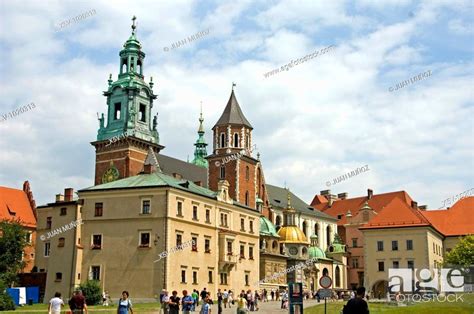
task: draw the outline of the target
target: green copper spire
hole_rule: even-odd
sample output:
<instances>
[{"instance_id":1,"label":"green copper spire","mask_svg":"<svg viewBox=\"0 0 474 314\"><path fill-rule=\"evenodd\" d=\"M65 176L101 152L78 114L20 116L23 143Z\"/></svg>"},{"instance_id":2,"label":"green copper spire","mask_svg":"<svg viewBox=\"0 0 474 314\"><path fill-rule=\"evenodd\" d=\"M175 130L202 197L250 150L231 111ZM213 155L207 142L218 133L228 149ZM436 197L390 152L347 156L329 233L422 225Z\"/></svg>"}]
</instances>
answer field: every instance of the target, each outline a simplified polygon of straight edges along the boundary
<instances>
[{"instance_id":1,"label":"green copper spire","mask_svg":"<svg viewBox=\"0 0 474 314\"><path fill-rule=\"evenodd\" d=\"M159 135L157 129L157 115L153 117L150 112L153 107L153 102L157 97L153 92L153 81L151 77L149 83L145 83L143 72L145 53L141 50L142 46L136 36L136 16L132 18L132 32L119 54L120 58L120 65L118 79L114 81L111 74L108 81L108 90L103 93L107 98L107 123L104 122L105 118L103 114L99 121L99 128L97 138L98 141L108 140L115 137L118 138L134 137L155 144L159 144Z\"/></svg>"},{"instance_id":2,"label":"green copper spire","mask_svg":"<svg viewBox=\"0 0 474 314\"><path fill-rule=\"evenodd\" d=\"M207 152L206 148L207 144L205 141L204 135L205 133L203 125L203 121L204 121L202 114L202 101L201 104L201 109L200 116L199 120L200 124L198 131L198 138L195 144L193 145L195 146L194 157L192 163L198 166L207 168L208 166L208 161L204 158L207 156Z\"/></svg>"}]
</instances>

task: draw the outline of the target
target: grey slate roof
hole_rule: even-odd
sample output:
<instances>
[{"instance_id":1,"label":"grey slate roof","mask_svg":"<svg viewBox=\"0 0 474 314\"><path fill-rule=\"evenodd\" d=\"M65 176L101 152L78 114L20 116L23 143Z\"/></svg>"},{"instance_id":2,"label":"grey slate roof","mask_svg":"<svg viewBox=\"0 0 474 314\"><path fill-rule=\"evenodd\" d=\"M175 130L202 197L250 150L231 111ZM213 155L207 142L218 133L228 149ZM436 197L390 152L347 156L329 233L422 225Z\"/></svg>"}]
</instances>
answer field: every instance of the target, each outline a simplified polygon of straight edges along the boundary
<instances>
[{"instance_id":1,"label":"grey slate roof","mask_svg":"<svg viewBox=\"0 0 474 314\"><path fill-rule=\"evenodd\" d=\"M337 218L333 217L318 210L306 203L293 193L290 190L291 200L291 206L299 213L300 213L328 220L337 221ZM284 188L275 186L274 185L266 184L266 187L270 203L273 207L281 209L285 209L287 206L287 196L288 190Z\"/></svg>"},{"instance_id":2,"label":"grey slate roof","mask_svg":"<svg viewBox=\"0 0 474 314\"><path fill-rule=\"evenodd\" d=\"M252 129L254 129L244 115L236 98L233 89L232 91L229 100L221 116L213 128L213 130L216 126L233 124L234 125L244 125Z\"/></svg>"},{"instance_id":3,"label":"grey slate roof","mask_svg":"<svg viewBox=\"0 0 474 314\"><path fill-rule=\"evenodd\" d=\"M207 188L208 184L207 175L207 169L175 158L160 154L159 153L156 157L158 161L160 169L164 173L172 176L174 172L180 174L183 178L193 182L200 181L202 182L202 186Z\"/></svg>"}]
</instances>

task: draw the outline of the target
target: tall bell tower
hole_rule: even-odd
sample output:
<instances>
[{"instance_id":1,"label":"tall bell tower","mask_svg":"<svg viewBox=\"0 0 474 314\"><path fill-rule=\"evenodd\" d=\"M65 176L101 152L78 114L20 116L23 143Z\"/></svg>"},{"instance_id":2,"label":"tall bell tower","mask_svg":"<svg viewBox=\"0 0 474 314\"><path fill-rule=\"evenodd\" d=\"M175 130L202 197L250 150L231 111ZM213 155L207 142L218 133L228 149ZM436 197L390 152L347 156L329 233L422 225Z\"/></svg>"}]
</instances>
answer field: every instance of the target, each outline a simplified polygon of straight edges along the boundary
<instances>
[{"instance_id":1,"label":"tall bell tower","mask_svg":"<svg viewBox=\"0 0 474 314\"><path fill-rule=\"evenodd\" d=\"M208 185L211 190L218 190L218 181L223 180L229 181L229 196L237 202L251 208L262 210L262 206L268 205L265 188L263 172L259 158L252 157L252 153L255 147L252 143L252 133L253 127L244 115L236 98L234 90L235 85L233 82L231 94L226 106L221 116L213 128L213 153L206 157L209 163L208 168Z\"/></svg>"},{"instance_id":2,"label":"tall bell tower","mask_svg":"<svg viewBox=\"0 0 474 314\"><path fill-rule=\"evenodd\" d=\"M107 113L106 122L103 112L99 120L99 128L96 141L91 143L96 149L95 185L110 182L118 179L136 175L143 170L143 165L150 147L156 154L165 147L159 144L159 135L157 129L157 115L152 118L151 113L153 102L157 97L153 92L153 81L151 76L149 83L145 83L143 72L145 53L141 50L142 46L136 37L136 18L135 15L132 19L132 33L120 52L120 65L118 79L113 81L111 73L108 82L108 90L102 94L106 97Z\"/></svg>"}]
</instances>

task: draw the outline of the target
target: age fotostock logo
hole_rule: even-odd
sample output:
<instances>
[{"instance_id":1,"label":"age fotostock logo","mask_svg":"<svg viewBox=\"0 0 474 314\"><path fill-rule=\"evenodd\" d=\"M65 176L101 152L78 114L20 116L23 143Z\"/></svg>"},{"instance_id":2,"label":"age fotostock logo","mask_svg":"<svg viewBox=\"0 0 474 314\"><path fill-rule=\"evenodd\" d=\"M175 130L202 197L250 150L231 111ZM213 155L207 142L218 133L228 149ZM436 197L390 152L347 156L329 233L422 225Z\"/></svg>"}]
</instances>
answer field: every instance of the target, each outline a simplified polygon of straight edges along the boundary
<instances>
[{"instance_id":1,"label":"age fotostock logo","mask_svg":"<svg viewBox=\"0 0 474 314\"><path fill-rule=\"evenodd\" d=\"M388 288L391 293L402 292L413 292L417 293L424 292L432 292L436 293L443 292L464 292L464 274L469 271L469 269L451 268L444 268L431 270L426 268L422 269L398 268L390 268L388 273L389 277Z\"/></svg>"}]
</instances>

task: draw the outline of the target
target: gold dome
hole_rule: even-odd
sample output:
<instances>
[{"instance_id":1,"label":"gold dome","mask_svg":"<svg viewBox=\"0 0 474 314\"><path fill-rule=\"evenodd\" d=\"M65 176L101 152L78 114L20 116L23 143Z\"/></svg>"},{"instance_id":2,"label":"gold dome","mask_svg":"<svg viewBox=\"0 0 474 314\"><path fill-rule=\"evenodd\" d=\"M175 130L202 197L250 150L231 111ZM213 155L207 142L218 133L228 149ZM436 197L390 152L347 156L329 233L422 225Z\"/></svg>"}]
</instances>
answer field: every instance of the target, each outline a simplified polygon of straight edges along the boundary
<instances>
[{"instance_id":1,"label":"gold dome","mask_svg":"<svg viewBox=\"0 0 474 314\"><path fill-rule=\"evenodd\" d=\"M283 226L285 227L281 227L278 231L278 236L279 234L280 238L279 242L286 243L307 243L307 239L305 235L302 230L295 226Z\"/></svg>"}]
</instances>

